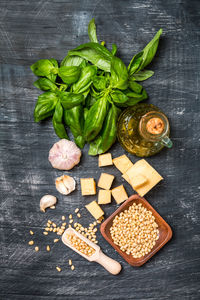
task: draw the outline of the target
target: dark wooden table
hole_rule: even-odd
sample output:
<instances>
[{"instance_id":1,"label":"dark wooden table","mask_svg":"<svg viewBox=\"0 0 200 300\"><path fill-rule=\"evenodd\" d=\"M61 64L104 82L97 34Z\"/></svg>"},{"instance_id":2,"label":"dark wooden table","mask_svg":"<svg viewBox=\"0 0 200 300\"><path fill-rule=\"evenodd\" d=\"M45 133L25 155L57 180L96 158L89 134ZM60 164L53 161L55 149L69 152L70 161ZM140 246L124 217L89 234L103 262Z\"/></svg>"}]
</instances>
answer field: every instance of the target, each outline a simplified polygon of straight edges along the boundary
<instances>
[{"instance_id":1,"label":"dark wooden table","mask_svg":"<svg viewBox=\"0 0 200 300\"><path fill-rule=\"evenodd\" d=\"M198 0L173 1L151 0L124 1L120 0L71 1L67 0L42 1L0 0L0 7L0 57L0 83L1 106L0 123L0 139L1 227L1 275L0 300L37 299L125 300L149 299L200 299L200 215L199 194L200 190L199 169L199 140L200 136L199 115L200 111L199 98L199 83L198 79L200 63L199 52L200 5ZM107 42L109 48L113 42L118 44L120 57L127 63L152 37L159 28L163 27L163 33L157 55L151 67L156 74L144 84L149 94L149 102L159 106L169 117L171 125L171 135L174 145L171 150L164 150L158 155L147 160L164 176L164 181L147 194L146 198L173 228L173 239L147 263L139 269L129 266L98 233L99 244L106 253L121 263L123 267L121 274L115 277L107 273L101 266L86 261L61 243L53 244L53 234L46 237L41 233L48 218L59 223L62 215L68 216L77 207L81 208L81 222L86 226L92 219L84 207L93 197L81 198L79 178L83 176L98 179L100 171L97 167L97 158L87 156L87 146L83 152L81 163L70 172L77 182L77 190L69 196L62 196L55 190L54 179L63 173L52 168L48 161L48 150L58 139L54 132L50 121L39 124L34 123L33 110L39 91L33 87L34 76L30 70L30 65L38 59L54 57L60 61L66 54L68 50L88 41L87 32L87 25L92 16L96 19L99 39ZM55 210L49 210L44 214L39 211L39 199L46 193L57 195L59 201ZM30 228L35 232L33 238L41 250L37 253L27 244L31 238L29 234ZM101 169L117 176L115 186L122 182L120 173L113 167ZM113 157L126 153L117 143L111 150ZM105 207L106 216L110 215L116 208L115 202ZM71 257L76 269L72 272L67 263ZM123 181L130 196L133 192L127 183ZM50 253L45 250L47 243L52 247ZM56 272L56 266L61 266L62 272ZM135 156L128 155L134 161L138 160Z\"/></svg>"}]
</instances>

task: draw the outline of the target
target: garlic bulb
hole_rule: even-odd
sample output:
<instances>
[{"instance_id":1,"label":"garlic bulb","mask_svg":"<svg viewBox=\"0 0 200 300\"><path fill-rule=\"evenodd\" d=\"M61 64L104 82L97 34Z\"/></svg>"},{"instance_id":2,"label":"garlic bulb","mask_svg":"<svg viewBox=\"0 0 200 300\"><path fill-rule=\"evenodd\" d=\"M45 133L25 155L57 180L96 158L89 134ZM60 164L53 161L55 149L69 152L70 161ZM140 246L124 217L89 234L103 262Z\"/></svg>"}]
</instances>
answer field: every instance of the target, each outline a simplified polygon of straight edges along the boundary
<instances>
[{"instance_id":1,"label":"garlic bulb","mask_svg":"<svg viewBox=\"0 0 200 300\"><path fill-rule=\"evenodd\" d=\"M63 175L60 177L56 178L55 185L56 185L56 189L62 194L65 195L71 194L70 193L75 190L76 183L74 179L74 178L71 177L67 175Z\"/></svg>"},{"instance_id":2,"label":"garlic bulb","mask_svg":"<svg viewBox=\"0 0 200 300\"><path fill-rule=\"evenodd\" d=\"M53 168L55 168L61 170L69 170L71 169L80 162L81 152L81 151L76 145L74 142L65 139L61 139L61 140L53 145L49 152L49 160Z\"/></svg>"},{"instance_id":3,"label":"garlic bulb","mask_svg":"<svg viewBox=\"0 0 200 300\"><path fill-rule=\"evenodd\" d=\"M45 212L46 207L47 208L55 205L57 201L56 197L51 195L47 195L43 196L40 200L40 210L44 212Z\"/></svg>"}]
</instances>

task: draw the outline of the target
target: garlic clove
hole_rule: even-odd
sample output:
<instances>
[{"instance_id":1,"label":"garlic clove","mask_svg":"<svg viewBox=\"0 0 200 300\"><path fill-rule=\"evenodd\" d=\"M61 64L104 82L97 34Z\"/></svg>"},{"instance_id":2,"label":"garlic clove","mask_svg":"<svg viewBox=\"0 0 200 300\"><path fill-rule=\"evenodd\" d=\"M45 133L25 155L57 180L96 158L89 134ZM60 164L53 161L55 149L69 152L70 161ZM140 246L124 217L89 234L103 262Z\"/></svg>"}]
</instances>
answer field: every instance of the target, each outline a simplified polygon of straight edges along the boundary
<instances>
[{"instance_id":1,"label":"garlic clove","mask_svg":"<svg viewBox=\"0 0 200 300\"><path fill-rule=\"evenodd\" d=\"M69 170L71 169L80 162L81 152L81 151L76 145L74 142L65 139L61 139L61 140L53 145L49 152L49 160L52 166L53 167L60 170Z\"/></svg>"},{"instance_id":2,"label":"garlic clove","mask_svg":"<svg viewBox=\"0 0 200 300\"><path fill-rule=\"evenodd\" d=\"M56 188L61 194L66 195L70 194L71 192L75 190L76 183L74 179L74 178L71 177L67 175L63 175L59 177L57 177L55 182Z\"/></svg>"},{"instance_id":3,"label":"garlic clove","mask_svg":"<svg viewBox=\"0 0 200 300\"><path fill-rule=\"evenodd\" d=\"M40 210L43 212L45 212L45 209L54 205L57 203L57 198L55 196L49 195L44 195L40 200Z\"/></svg>"}]
</instances>

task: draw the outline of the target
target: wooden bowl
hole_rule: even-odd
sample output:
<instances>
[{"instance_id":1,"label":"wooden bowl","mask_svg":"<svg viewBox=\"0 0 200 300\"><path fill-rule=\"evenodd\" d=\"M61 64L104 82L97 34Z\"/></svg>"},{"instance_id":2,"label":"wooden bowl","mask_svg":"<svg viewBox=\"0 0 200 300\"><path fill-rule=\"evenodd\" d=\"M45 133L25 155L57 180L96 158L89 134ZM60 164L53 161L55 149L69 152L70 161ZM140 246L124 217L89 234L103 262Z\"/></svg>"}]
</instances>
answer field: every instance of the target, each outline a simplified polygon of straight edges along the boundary
<instances>
[{"instance_id":1,"label":"wooden bowl","mask_svg":"<svg viewBox=\"0 0 200 300\"><path fill-rule=\"evenodd\" d=\"M150 258L164 246L172 237L172 231L170 227L164 220L154 209L146 200L138 195L134 195L128 198L110 217L109 217L102 223L100 229L101 233L103 236L112 246L130 265L135 266L140 266L147 262ZM134 258L131 254L129 255L124 252L120 250L119 246L115 245L112 239L110 232L110 228L112 225L114 217L120 213L121 212L129 208L134 202L137 204L141 203L144 207L151 211L153 215L155 218L155 220L158 225L159 235L159 239L157 240L155 245L149 253L144 256L140 258Z\"/></svg>"}]
</instances>

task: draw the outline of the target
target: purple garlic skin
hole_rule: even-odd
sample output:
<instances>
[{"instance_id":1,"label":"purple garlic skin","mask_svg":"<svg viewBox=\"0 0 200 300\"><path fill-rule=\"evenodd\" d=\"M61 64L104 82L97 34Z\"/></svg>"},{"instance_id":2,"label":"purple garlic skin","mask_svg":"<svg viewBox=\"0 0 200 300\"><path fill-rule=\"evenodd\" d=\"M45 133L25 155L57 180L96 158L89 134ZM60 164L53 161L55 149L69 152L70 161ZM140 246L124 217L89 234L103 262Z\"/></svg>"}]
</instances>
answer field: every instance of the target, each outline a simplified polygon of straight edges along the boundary
<instances>
[{"instance_id":1,"label":"purple garlic skin","mask_svg":"<svg viewBox=\"0 0 200 300\"><path fill-rule=\"evenodd\" d=\"M61 170L69 170L71 169L80 162L81 152L81 150L77 147L75 143L66 139L61 139L61 140L53 145L49 152L49 158L48 158L53 168L55 168Z\"/></svg>"}]
</instances>

